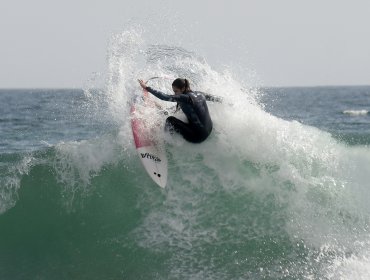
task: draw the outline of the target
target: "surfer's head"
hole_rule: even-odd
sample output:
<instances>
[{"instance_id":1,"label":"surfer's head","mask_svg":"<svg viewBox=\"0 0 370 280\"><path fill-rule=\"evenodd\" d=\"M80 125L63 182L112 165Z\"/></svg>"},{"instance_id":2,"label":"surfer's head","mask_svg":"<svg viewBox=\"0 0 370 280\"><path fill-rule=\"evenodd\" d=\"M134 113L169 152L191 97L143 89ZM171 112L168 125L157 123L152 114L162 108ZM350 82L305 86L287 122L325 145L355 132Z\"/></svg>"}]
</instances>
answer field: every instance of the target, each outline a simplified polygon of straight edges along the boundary
<instances>
[{"instance_id":1,"label":"surfer's head","mask_svg":"<svg viewBox=\"0 0 370 280\"><path fill-rule=\"evenodd\" d=\"M172 84L172 88L175 94L179 94L184 93L191 91L189 80L185 79L178 78L174 80Z\"/></svg>"}]
</instances>

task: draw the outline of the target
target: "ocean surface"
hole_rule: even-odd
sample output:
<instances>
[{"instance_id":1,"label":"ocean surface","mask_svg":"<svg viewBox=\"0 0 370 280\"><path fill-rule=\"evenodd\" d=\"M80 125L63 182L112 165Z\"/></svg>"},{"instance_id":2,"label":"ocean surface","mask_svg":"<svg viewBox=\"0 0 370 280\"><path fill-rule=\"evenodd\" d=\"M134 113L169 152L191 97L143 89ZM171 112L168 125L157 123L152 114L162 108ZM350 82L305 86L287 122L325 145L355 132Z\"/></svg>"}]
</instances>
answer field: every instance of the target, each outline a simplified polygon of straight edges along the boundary
<instances>
[{"instance_id":1,"label":"ocean surface","mask_svg":"<svg viewBox=\"0 0 370 280\"><path fill-rule=\"evenodd\" d=\"M265 88L250 87L247 80L238 80L228 71L218 72L192 52L168 46L143 46L132 33L125 33L111 42L105 84L100 90L93 86L83 89L0 89L0 279L289 279L370 279L370 202L370 86ZM130 103L133 97L141 93L136 78L148 78L152 76L167 76L154 82L154 86L170 93L169 77L186 76L192 81L193 88L223 97L223 103L208 103L215 127L212 136L204 143L197 145L186 143L179 137L166 135L162 130L165 117L148 111L148 118L157 129L157 137L165 137L169 166L168 184L165 189L159 188L146 174L135 152L130 126Z\"/></svg>"}]
</instances>

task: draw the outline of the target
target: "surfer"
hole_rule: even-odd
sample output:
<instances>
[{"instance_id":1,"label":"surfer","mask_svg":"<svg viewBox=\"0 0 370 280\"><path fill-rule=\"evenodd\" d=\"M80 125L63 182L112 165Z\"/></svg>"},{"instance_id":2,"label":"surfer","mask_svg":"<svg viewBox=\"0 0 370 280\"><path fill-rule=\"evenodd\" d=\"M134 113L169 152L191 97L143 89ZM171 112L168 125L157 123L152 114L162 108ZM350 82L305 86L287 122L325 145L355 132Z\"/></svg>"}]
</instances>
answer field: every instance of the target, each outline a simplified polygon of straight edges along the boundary
<instances>
[{"instance_id":1,"label":"surfer","mask_svg":"<svg viewBox=\"0 0 370 280\"><path fill-rule=\"evenodd\" d=\"M192 91L188 80L186 79L177 78L172 84L172 88L175 94L176 95L168 95L147 86L143 80L138 80L142 88L148 91L161 100L173 102L177 102L177 108L180 107L188 119L188 124L170 115L166 120L165 129L171 133L176 132L182 135L185 140L194 143L200 143L207 139L211 132L213 125L206 102L206 100L212 101L221 102L221 98L200 92Z\"/></svg>"}]
</instances>

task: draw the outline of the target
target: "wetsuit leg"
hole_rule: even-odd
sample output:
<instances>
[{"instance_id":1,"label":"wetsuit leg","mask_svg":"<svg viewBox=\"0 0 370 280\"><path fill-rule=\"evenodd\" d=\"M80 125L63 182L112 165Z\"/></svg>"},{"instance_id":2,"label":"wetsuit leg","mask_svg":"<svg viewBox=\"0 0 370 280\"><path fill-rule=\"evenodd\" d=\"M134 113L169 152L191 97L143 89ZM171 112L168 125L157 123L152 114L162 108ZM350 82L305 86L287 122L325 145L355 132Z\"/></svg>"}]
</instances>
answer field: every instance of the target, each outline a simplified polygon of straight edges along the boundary
<instances>
[{"instance_id":1,"label":"wetsuit leg","mask_svg":"<svg viewBox=\"0 0 370 280\"><path fill-rule=\"evenodd\" d=\"M166 119L166 121L165 130L170 132L171 133L176 132L180 134L184 137L184 139L190 142L197 143L201 142L200 135L198 135L192 126L172 116L171 116Z\"/></svg>"}]
</instances>

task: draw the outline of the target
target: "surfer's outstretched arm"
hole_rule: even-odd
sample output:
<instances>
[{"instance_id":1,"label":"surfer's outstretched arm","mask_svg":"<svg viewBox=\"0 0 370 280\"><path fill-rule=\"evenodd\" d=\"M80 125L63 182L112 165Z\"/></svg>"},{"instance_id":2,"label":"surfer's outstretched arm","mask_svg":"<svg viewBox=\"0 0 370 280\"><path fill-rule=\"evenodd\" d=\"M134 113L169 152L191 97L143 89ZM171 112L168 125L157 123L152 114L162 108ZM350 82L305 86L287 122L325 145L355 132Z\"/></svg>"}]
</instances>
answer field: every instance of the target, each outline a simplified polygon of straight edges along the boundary
<instances>
[{"instance_id":1,"label":"surfer's outstretched arm","mask_svg":"<svg viewBox=\"0 0 370 280\"><path fill-rule=\"evenodd\" d=\"M191 100L189 96L185 94L169 95L146 86L146 83L142 80L138 80L139 83L142 88L151 93L158 98L165 101L178 102L190 102L190 100Z\"/></svg>"},{"instance_id":2,"label":"surfer's outstretched arm","mask_svg":"<svg viewBox=\"0 0 370 280\"><path fill-rule=\"evenodd\" d=\"M168 95L160 91L154 89L150 87L146 87L146 90L158 98L165 101L176 102L190 102L190 97L186 94Z\"/></svg>"}]
</instances>

